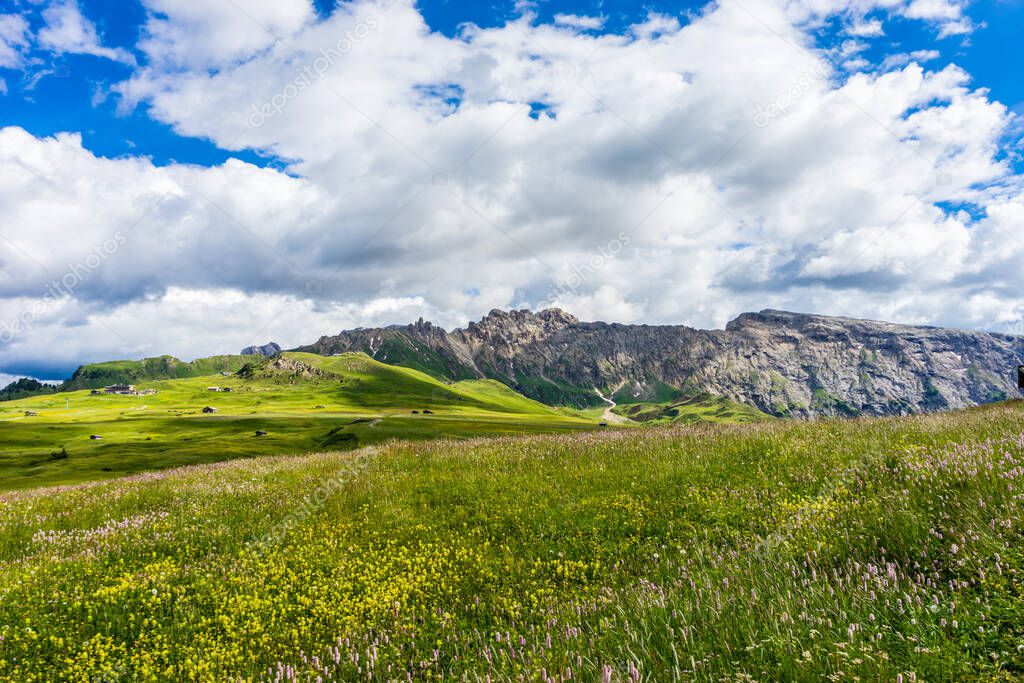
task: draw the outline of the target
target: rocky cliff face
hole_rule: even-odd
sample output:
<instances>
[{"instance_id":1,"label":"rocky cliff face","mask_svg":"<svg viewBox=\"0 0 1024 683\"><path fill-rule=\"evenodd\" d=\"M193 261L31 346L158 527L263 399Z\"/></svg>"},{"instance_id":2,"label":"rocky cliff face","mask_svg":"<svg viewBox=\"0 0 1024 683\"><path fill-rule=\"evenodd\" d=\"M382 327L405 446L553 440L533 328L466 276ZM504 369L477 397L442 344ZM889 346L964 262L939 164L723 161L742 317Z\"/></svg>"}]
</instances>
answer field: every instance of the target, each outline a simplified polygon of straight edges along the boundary
<instances>
[{"instance_id":1,"label":"rocky cliff face","mask_svg":"<svg viewBox=\"0 0 1024 683\"><path fill-rule=\"evenodd\" d=\"M254 356L273 357L279 355L282 349L276 342L269 342L268 344L257 346L250 346L243 349L240 353L240 355L247 356Z\"/></svg>"},{"instance_id":2,"label":"rocky cliff face","mask_svg":"<svg viewBox=\"0 0 1024 683\"><path fill-rule=\"evenodd\" d=\"M772 311L742 314L723 330L699 330L683 326L626 325L582 322L561 310L551 309L540 312L494 310L480 321L449 333L422 320L410 326L346 331L297 350L325 354L362 350L379 360L452 378L485 377L497 379L533 398L555 404L592 405L598 403L595 388L623 403L667 400L681 393L711 392L779 416L897 414L973 405L1016 395L1015 367L1024 355L1024 337Z\"/></svg>"}]
</instances>

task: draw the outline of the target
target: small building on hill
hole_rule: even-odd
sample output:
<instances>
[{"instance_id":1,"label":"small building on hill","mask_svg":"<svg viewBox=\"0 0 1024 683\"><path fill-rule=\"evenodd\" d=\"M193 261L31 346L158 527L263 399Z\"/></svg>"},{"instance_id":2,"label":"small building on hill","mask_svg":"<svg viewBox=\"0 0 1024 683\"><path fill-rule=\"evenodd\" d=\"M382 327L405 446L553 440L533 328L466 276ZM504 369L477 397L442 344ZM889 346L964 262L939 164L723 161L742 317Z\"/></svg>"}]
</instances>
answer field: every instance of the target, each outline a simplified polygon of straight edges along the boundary
<instances>
[{"instance_id":1,"label":"small building on hill","mask_svg":"<svg viewBox=\"0 0 1024 683\"><path fill-rule=\"evenodd\" d=\"M124 384L114 384L104 388L103 392L107 394L130 395L134 393L134 385Z\"/></svg>"}]
</instances>

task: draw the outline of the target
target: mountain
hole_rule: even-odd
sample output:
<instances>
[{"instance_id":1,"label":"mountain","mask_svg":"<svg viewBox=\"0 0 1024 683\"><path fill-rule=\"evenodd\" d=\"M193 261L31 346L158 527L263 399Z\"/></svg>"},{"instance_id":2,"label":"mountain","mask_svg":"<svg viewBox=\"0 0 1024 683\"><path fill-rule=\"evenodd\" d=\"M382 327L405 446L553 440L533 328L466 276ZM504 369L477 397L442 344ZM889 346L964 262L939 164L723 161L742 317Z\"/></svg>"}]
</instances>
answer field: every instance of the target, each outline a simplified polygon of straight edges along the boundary
<instances>
[{"instance_id":1,"label":"mountain","mask_svg":"<svg viewBox=\"0 0 1024 683\"><path fill-rule=\"evenodd\" d=\"M275 342L271 342L261 346L250 346L245 348L241 351L241 355L246 356L256 355L268 357L273 357L281 353L281 347Z\"/></svg>"},{"instance_id":2,"label":"mountain","mask_svg":"<svg viewBox=\"0 0 1024 683\"><path fill-rule=\"evenodd\" d=\"M766 310L742 314L721 330L702 330L680 325L654 326L581 321L562 310L550 309L539 312L494 310L480 321L450 332L422 320L409 325L345 331L296 350L325 355L361 350L381 362L415 368L441 378L491 378L543 403L585 406L602 404L598 391L621 404L644 403L671 405L686 397L707 394L750 406L772 415L807 416L902 414L975 405L1016 395L1015 368L1024 356L1024 338L999 334Z\"/></svg>"}]
</instances>

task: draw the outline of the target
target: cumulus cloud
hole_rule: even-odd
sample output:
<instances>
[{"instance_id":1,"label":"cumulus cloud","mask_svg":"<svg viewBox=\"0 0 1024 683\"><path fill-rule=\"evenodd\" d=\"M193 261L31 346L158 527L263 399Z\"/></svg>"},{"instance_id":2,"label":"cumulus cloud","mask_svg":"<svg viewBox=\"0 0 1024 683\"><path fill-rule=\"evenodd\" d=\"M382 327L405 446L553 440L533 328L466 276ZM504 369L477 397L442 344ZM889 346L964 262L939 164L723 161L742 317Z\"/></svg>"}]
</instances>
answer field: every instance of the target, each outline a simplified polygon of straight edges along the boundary
<instances>
[{"instance_id":1,"label":"cumulus cloud","mask_svg":"<svg viewBox=\"0 0 1024 683\"><path fill-rule=\"evenodd\" d=\"M570 14L555 14L554 21L556 25L570 27L582 30L599 30L605 25L605 17L585 16Z\"/></svg>"},{"instance_id":2,"label":"cumulus cloud","mask_svg":"<svg viewBox=\"0 0 1024 683\"><path fill-rule=\"evenodd\" d=\"M774 307L922 322L985 326L1001 308L1017 306L1022 245L1006 235L1023 234L1020 183L998 151L1011 115L955 65L924 69L925 53L849 76L828 60L855 60L864 45L853 39L836 51L816 47L808 17L850 9L762 1L710 5L686 23L656 14L618 34L584 32L576 20L542 24L529 14L494 28L467 27L454 39L430 31L413 3L360 0L318 19L306 1L190 4L146 0L150 13L140 47L150 58L118 89L127 107L139 103L182 135L206 138L226 149L264 151L286 161L284 172L232 160L215 167L155 166L145 158L98 159L72 134L40 139L13 127L0 132L0 222L9 241L0 242L0 320L16 319L45 289L120 233L125 241L76 280L73 291L33 317L31 328L0 349L0 367L33 361L45 339L52 358L235 351L249 342L301 343L344 326L400 322L423 315L451 327L497 306L560 304L583 318L718 325L744 310ZM949 21L943 11L919 7L923 20Z\"/></svg>"},{"instance_id":3,"label":"cumulus cloud","mask_svg":"<svg viewBox=\"0 0 1024 683\"><path fill-rule=\"evenodd\" d=\"M326 332L365 325L385 325L399 320L406 322L422 315L427 303L418 297L395 298L383 297L365 304L339 303L324 306L308 298L270 294L248 293L233 289L195 289L171 287L160 298L145 298L120 307L88 310L75 302L67 302L59 314L37 319L29 332L17 336L3 349L3 363L9 367L32 367L38 375L59 378L79 363L152 356L174 352L187 357L196 350L215 349L222 353L237 353L244 347L274 339L287 348L313 341L319 334L310 337L309 330ZM36 346L44 339L47 353L42 359ZM5 313L5 306L0 306L0 317Z\"/></svg>"},{"instance_id":4,"label":"cumulus cloud","mask_svg":"<svg viewBox=\"0 0 1024 683\"><path fill-rule=\"evenodd\" d=\"M938 36L940 38L961 35L966 35L974 32L978 27L968 17L961 17L961 18L945 22L941 25Z\"/></svg>"},{"instance_id":5,"label":"cumulus cloud","mask_svg":"<svg viewBox=\"0 0 1024 683\"><path fill-rule=\"evenodd\" d=\"M861 18L847 27L846 32L847 34L858 37L877 37L885 35L881 20L875 19L867 19Z\"/></svg>"},{"instance_id":6,"label":"cumulus cloud","mask_svg":"<svg viewBox=\"0 0 1024 683\"><path fill-rule=\"evenodd\" d=\"M162 67L198 69L214 68L248 57L277 43L282 44L297 30L315 17L314 8L309 0L252 0L242 3L227 0L218 2L181 2L177 0L142 0L149 14L140 47L154 64Z\"/></svg>"},{"instance_id":7,"label":"cumulus cloud","mask_svg":"<svg viewBox=\"0 0 1024 683\"><path fill-rule=\"evenodd\" d=\"M906 17L914 19L943 20L952 20L959 19L961 15L961 6L957 3L946 0L912 0L903 13Z\"/></svg>"},{"instance_id":8,"label":"cumulus cloud","mask_svg":"<svg viewBox=\"0 0 1024 683\"><path fill-rule=\"evenodd\" d=\"M963 15L964 3L953 0L911 0L907 6L901 11L902 15L910 19L916 19L928 21L938 24L939 28L938 38L945 38L951 36L970 34L978 28L970 18Z\"/></svg>"},{"instance_id":9,"label":"cumulus cloud","mask_svg":"<svg viewBox=\"0 0 1024 683\"><path fill-rule=\"evenodd\" d=\"M86 54L129 63L134 60L126 50L108 48L103 46L94 24L82 15L77 0L62 0L47 7L43 12L44 25L36 36L40 47L60 53Z\"/></svg>"},{"instance_id":10,"label":"cumulus cloud","mask_svg":"<svg viewBox=\"0 0 1024 683\"><path fill-rule=\"evenodd\" d=\"M645 21L641 22L630 27L631 34L641 38L648 39L655 38L665 33L673 33L678 31L680 27L679 21L676 17L657 13L649 13Z\"/></svg>"},{"instance_id":11,"label":"cumulus cloud","mask_svg":"<svg viewBox=\"0 0 1024 683\"><path fill-rule=\"evenodd\" d=\"M25 18L17 14L0 14L0 68L17 69L22 65L24 49L28 46L30 37L28 23Z\"/></svg>"}]
</instances>

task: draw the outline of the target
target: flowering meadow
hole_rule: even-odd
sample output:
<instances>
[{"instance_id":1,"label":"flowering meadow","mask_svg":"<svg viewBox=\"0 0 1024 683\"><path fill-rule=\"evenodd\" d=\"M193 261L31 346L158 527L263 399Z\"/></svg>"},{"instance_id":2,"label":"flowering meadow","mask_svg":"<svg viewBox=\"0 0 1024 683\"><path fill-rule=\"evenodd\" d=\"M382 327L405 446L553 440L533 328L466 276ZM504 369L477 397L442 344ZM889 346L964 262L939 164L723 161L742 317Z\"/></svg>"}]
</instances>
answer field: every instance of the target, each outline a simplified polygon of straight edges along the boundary
<instances>
[{"instance_id":1,"label":"flowering meadow","mask_svg":"<svg viewBox=\"0 0 1024 683\"><path fill-rule=\"evenodd\" d=\"M1024 675L1024 405L1017 402L954 413L891 419L678 427L420 443L398 442L343 453L261 458L196 466L83 485L0 494L0 679L7 681L352 681L390 680L547 681L888 681L1015 680Z\"/></svg>"}]
</instances>

